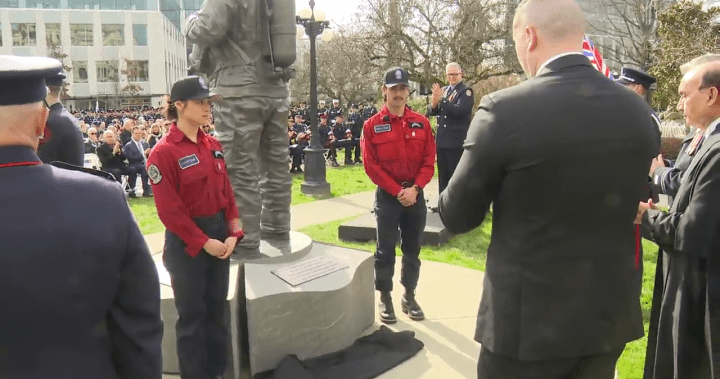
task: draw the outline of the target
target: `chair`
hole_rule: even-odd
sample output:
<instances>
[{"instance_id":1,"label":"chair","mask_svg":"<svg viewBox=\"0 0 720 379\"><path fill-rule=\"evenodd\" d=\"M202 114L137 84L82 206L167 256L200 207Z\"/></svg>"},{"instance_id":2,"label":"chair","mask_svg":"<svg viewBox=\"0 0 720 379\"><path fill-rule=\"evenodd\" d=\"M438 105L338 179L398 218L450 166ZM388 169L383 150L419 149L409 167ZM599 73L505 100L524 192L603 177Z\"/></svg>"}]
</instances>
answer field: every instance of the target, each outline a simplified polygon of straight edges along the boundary
<instances>
[{"instance_id":1,"label":"chair","mask_svg":"<svg viewBox=\"0 0 720 379\"><path fill-rule=\"evenodd\" d=\"M86 153L88 154L84 154L84 167L99 170L101 170L102 166L98 156L96 154L92 153Z\"/></svg>"}]
</instances>

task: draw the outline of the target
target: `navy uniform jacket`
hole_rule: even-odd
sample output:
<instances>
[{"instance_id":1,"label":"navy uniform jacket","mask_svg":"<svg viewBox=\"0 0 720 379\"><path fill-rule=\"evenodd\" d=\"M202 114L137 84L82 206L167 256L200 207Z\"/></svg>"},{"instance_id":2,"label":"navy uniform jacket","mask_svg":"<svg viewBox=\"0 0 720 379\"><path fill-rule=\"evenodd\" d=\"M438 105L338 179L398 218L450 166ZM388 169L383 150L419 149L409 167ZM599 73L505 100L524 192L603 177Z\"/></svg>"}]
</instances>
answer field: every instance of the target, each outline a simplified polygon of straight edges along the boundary
<instances>
[{"instance_id":1,"label":"navy uniform jacket","mask_svg":"<svg viewBox=\"0 0 720 379\"><path fill-rule=\"evenodd\" d=\"M327 113L328 119L328 121L331 123L335 121L335 116L336 118L337 114L342 112L342 107L334 108L330 108Z\"/></svg>"},{"instance_id":2,"label":"navy uniform jacket","mask_svg":"<svg viewBox=\"0 0 720 379\"><path fill-rule=\"evenodd\" d=\"M426 116L437 116L437 125L436 140L437 148L447 148L462 149L467 133L470 124L474 102L474 94L471 88L467 87L463 82L459 82L452 91L448 91L449 86L442 88L445 94L439 103L437 108L429 108L427 112Z\"/></svg>"},{"instance_id":3,"label":"navy uniform jacket","mask_svg":"<svg viewBox=\"0 0 720 379\"><path fill-rule=\"evenodd\" d=\"M363 118L366 121L373 116L378 113L378 112L377 108L373 105L368 105L366 108L365 106L362 112Z\"/></svg>"},{"instance_id":4,"label":"navy uniform jacket","mask_svg":"<svg viewBox=\"0 0 720 379\"><path fill-rule=\"evenodd\" d=\"M654 193L666 194L671 200L675 195L680 187L682 175L690 164L695 154L688 154L687 150L698 129L695 129L685 136L676 161L665 161L666 167L658 167L653 174L652 178L651 187Z\"/></svg>"},{"instance_id":5,"label":"navy uniform jacket","mask_svg":"<svg viewBox=\"0 0 720 379\"><path fill-rule=\"evenodd\" d=\"M51 104L46 128L50 129L45 133L46 138L40 146L37 154L44 163L49 163L55 161L60 161L72 164L78 166L83 166L85 150L84 140L77 121L64 107L61 103Z\"/></svg>"},{"instance_id":6,"label":"navy uniform jacket","mask_svg":"<svg viewBox=\"0 0 720 379\"><path fill-rule=\"evenodd\" d=\"M66 170L47 165L18 165L18 162L39 161L38 157L29 147L0 147L0 275L0 301L3 307L0 316L0 378L55 379L99 378L106 379L160 379L162 367L161 343L163 329L160 314L160 292L157 271L147 246L129 208L123 192L116 182L81 172Z\"/></svg>"},{"instance_id":7,"label":"navy uniform jacket","mask_svg":"<svg viewBox=\"0 0 720 379\"><path fill-rule=\"evenodd\" d=\"M350 113L348 117L348 123L351 127L353 135L353 138L360 138L363 129L364 121L362 116L359 112Z\"/></svg>"}]
</instances>

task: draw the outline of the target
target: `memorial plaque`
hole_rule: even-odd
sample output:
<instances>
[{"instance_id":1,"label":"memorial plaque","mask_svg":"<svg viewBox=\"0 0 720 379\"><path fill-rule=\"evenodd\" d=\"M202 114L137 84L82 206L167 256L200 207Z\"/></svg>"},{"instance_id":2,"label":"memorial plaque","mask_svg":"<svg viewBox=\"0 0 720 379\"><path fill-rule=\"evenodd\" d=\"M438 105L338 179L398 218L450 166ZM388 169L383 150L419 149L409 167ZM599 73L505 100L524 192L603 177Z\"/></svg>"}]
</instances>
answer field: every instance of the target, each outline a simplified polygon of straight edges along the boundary
<instances>
[{"instance_id":1,"label":"memorial plaque","mask_svg":"<svg viewBox=\"0 0 720 379\"><path fill-rule=\"evenodd\" d=\"M333 256L321 256L299 262L291 266L273 270L272 273L287 283L294 287L299 285L344 269L350 267L347 263Z\"/></svg>"}]
</instances>

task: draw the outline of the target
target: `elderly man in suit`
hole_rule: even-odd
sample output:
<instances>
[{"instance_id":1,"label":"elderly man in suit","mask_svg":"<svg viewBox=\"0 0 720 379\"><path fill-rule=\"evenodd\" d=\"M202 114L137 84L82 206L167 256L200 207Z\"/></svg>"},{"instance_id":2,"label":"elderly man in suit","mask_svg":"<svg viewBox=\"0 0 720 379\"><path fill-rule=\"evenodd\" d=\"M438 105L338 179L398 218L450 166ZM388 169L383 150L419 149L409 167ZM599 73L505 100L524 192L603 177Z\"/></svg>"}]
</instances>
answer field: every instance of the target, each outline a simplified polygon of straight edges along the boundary
<instances>
[{"instance_id":1,"label":"elderly man in suit","mask_svg":"<svg viewBox=\"0 0 720 379\"><path fill-rule=\"evenodd\" d=\"M477 374L482 379L567 378L613 379L615 365L626 343L644 335L640 303L640 271L635 262L634 219L640 199L647 199L647 174L652 158L658 154L657 128L650 115L650 108L640 97L613 82L593 68L581 51L585 22L580 6L573 0L524 0L519 4L513 22L513 36L519 61L530 79L522 84L484 96L471 124L458 167L439 200L440 216L449 232L464 233L480 225L493 203L493 228L475 337L482 345Z\"/></svg>"},{"instance_id":2,"label":"elderly man in suit","mask_svg":"<svg viewBox=\"0 0 720 379\"><path fill-rule=\"evenodd\" d=\"M121 189L106 173L55 162L69 170L43 164L35 153L49 113L42 101L46 93L44 73L60 67L58 60L36 57L0 56L0 216L0 299L3 309L0 315L0 378L55 379L97 378L118 379L162 379L162 358L161 347L163 328L160 316L160 290L157 269ZM92 225L100 233L88 233L86 225Z\"/></svg>"},{"instance_id":3,"label":"elderly man in suit","mask_svg":"<svg viewBox=\"0 0 720 379\"><path fill-rule=\"evenodd\" d=\"M428 109L426 116L437 116L437 130L436 134L439 193L444 190L453 174L463 152L463 145L471 119L474 102L474 95L473 90L462 82L462 71L459 63L451 62L446 67L446 74L449 85L443 88L437 83L433 84L432 91L431 105ZM433 207L433 211L438 210Z\"/></svg>"},{"instance_id":4,"label":"elderly man in suit","mask_svg":"<svg viewBox=\"0 0 720 379\"><path fill-rule=\"evenodd\" d=\"M132 139L126 143L124 147L124 152L127 158L129 167L135 170L135 172L141 176L143 191L143 197L152 197L152 191L149 182L148 174L146 168L147 157L151 150L148 143L142 139L143 130L139 127L134 127L132 130Z\"/></svg>"},{"instance_id":5,"label":"elderly man in suit","mask_svg":"<svg viewBox=\"0 0 720 379\"><path fill-rule=\"evenodd\" d=\"M680 98L677 108L683 112L687 123L698 127L698 136L689 148L696 150L687 169L682 173L681 183L669 212L656 211L650 202L640 204L637 222L641 224L642 235L658 244L663 251L662 270L658 269L657 285L654 301L661 301L658 314L653 314L651 325L657 325L657 331L650 336L656 339L647 341L655 349L648 351L645 379L694 379L717 377L720 368L720 263L718 258L720 244L720 136L720 61L699 65L684 75L679 87Z\"/></svg>"}]
</instances>

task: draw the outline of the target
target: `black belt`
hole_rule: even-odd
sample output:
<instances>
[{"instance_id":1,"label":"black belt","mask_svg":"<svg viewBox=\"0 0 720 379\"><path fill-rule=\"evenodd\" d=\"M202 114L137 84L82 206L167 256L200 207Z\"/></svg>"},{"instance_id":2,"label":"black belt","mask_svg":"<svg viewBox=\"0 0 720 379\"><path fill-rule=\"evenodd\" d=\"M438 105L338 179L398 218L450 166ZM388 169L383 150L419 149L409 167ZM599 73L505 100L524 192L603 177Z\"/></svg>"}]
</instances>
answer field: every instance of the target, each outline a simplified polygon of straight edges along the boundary
<instances>
[{"instance_id":1,"label":"black belt","mask_svg":"<svg viewBox=\"0 0 720 379\"><path fill-rule=\"evenodd\" d=\"M198 227L203 230L206 228L215 226L219 222L225 222L224 215L224 211L220 211L213 215L205 217L193 218L193 220Z\"/></svg>"},{"instance_id":2,"label":"black belt","mask_svg":"<svg viewBox=\"0 0 720 379\"><path fill-rule=\"evenodd\" d=\"M400 184L402 187L403 188L408 188L413 186L414 185L414 181L403 181L405 182L401 182Z\"/></svg>"}]
</instances>

